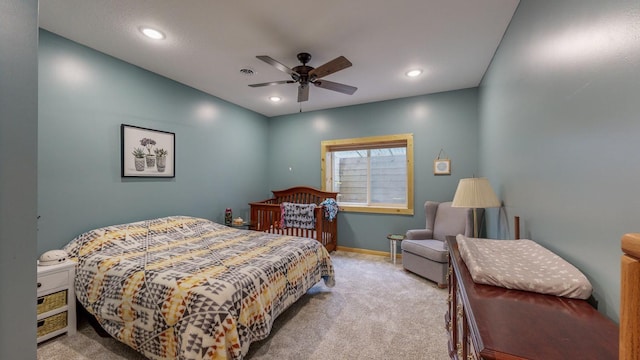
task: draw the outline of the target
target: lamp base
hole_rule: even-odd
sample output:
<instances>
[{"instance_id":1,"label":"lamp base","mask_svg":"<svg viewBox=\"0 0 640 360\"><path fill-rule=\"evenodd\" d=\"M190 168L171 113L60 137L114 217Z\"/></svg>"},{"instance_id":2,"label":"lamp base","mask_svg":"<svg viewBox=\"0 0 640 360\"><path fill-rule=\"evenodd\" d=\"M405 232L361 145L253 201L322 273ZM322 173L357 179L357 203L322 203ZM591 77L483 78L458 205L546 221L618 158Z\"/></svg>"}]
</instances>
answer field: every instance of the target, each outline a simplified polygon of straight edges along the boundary
<instances>
[{"instance_id":1,"label":"lamp base","mask_svg":"<svg viewBox=\"0 0 640 360\"><path fill-rule=\"evenodd\" d=\"M477 215L476 208L473 208L473 212L474 228L474 238L478 238L478 230Z\"/></svg>"}]
</instances>

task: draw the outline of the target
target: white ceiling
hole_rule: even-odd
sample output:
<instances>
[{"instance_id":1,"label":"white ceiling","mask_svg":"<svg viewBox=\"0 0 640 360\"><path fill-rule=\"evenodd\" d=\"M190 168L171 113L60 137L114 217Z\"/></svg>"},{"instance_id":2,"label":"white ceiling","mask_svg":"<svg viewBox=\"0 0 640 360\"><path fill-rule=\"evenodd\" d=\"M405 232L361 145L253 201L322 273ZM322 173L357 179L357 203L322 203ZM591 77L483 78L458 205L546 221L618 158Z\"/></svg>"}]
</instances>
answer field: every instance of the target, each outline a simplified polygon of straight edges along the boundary
<instances>
[{"instance_id":1,"label":"white ceiling","mask_svg":"<svg viewBox=\"0 0 640 360\"><path fill-rule=\"evenodd\" d=\"M520 0L296 0L272 0L266 1L244 0L108 0L40 0L39 19L42 28L125 61L269 117L301 111L297 99L297 84L289 84L252 88L248 84L291 79L289 75L257 59L256 55L267 55L291 68L299 64L295 54L305 51L313 55L309 66L317 67L341 55L350 60L353 66L327 76L326 80L358 87L355 94L349 95L311 86L309 101L301 103L302 112L440 92L478 86ZM138 30L140 26L152 26L166 33L166 40L156 41L145 38ZM408 78L403 74L411 68L422 68L425 74L417 78ZM252 77L240 74L241 68L252 68L256 73ZM282 96L283 101L274 104L267 99L272 95Z\"/></svg>"}]
</instances>

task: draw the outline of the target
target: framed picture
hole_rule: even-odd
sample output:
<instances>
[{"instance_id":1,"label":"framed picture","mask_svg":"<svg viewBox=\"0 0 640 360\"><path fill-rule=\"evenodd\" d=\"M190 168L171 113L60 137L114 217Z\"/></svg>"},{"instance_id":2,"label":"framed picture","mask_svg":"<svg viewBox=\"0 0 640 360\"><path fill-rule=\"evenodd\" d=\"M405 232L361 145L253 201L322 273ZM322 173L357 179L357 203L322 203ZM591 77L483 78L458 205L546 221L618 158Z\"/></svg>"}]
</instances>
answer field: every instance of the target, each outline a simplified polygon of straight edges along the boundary
<instances>
[{"instance_id":1,"label":"framed picture","mask_svg":"<svg viewBox=\"0 0 640 360\"><path fill-rule=\"evenodd\" d=\"M437 159L435 160L434 161L434 175L450 175L451 173L451 164L450 159Z\"/></svg>"},{"instance_id":2,"label":"framed picture","mask_svg":"<svg viewBox=\"0 0 640 360\"><path fill-rule=\"evenodd\" d=\"M121 177L175 177L175 134L170 132L150 129L129 125L121 124Z\"/></svg>"}]
</instances>

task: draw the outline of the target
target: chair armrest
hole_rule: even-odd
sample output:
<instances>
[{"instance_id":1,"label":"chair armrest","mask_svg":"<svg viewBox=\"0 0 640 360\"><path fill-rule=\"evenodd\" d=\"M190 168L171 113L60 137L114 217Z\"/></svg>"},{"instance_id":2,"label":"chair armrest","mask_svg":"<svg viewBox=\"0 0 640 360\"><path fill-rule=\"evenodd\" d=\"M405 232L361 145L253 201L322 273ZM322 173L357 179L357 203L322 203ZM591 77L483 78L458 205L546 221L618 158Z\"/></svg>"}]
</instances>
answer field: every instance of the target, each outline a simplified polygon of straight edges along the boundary
<instances>
[{"instance_id":1,"label":"chair armrest","mask_svg":"<svg viewBox=\"0 0 640 360\"><path fill-rule=\"evenodd\" d=\"M408 230L405 235L406 239L417 240L423 240L432 239L433 237L433 231L430 229L411 229L413 230Z\"/></svg>"}]
</instances>

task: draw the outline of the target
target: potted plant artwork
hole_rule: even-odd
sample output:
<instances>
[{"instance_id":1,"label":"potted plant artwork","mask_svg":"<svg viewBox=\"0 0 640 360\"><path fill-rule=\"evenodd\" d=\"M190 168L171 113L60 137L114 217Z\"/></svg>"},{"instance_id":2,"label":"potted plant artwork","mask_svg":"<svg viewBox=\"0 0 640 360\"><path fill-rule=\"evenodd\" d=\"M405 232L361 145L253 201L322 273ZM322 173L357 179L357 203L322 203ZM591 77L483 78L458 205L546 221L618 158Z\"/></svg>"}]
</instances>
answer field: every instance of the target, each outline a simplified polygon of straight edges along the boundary
<instances>
[{"instance_id":1,"label":"potted plant artwork","mask_svg":"<svg viewBox=\"0 0 640 360\"><path fill-rule=\"evenodd\" d=\"M149 178L153 177L162 178L171 178L175 177L175 168L176 154L175 133L158 130L149 129L131 125L122 124L120 129L121 137L120 151L121 165L121 178L130 177Z\"/></svg>"},{"instance_id":2,"label":"potted plant artwork","mask_svg":"<svg viewBox=\"0 0 640 360\"><path fill-rule=\"evenodd\" d=\"M145 167L145 154L143 149L141 148L135 148L133 152L132 153L134 157L134 162L136 171L144 171Z\"/></svg>"},{"instance_id":3,"label":"potted plant artwork","mask_svg":"<svg viewBox=\"0 0 640 360\"><path fill-rule=\"evenodd\" d=\"M156 148L154 151L156 158L157 171L160 172L164 172L166 167L166 158L169 152L164 149L160 148L160 149Z\"/></svg>"},{"instance_id":4,"label":"potted plant artwork","mask_svg":"<svg viewBox=\"0 0 640 360\"><path fill-rule=\"evenodd\" d=\"M156 143L156 141L152 139L148 138L144 138L140 140L140 144L146 148L148 153L147 155L146 153L146 165L148 168L152 168L156 166L155 165L156 159L154 154L151 154L151 150Z\"/></svg>"}]
</instances>

